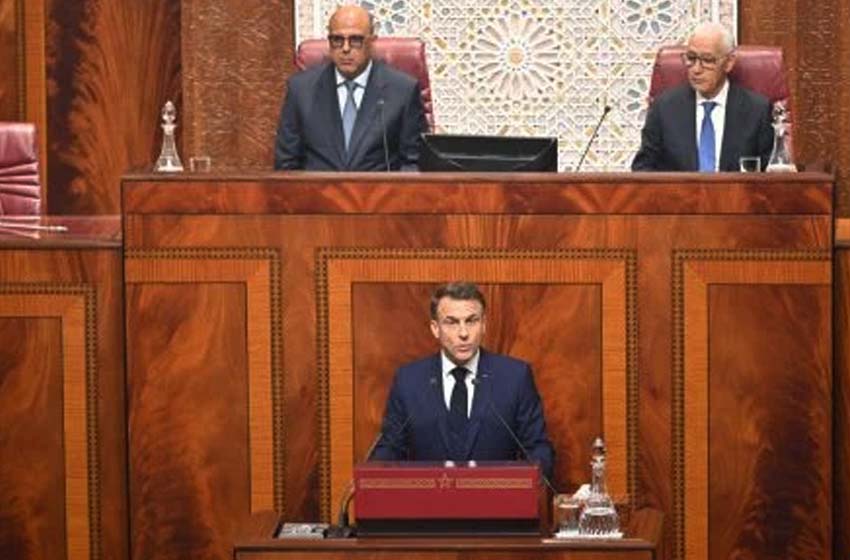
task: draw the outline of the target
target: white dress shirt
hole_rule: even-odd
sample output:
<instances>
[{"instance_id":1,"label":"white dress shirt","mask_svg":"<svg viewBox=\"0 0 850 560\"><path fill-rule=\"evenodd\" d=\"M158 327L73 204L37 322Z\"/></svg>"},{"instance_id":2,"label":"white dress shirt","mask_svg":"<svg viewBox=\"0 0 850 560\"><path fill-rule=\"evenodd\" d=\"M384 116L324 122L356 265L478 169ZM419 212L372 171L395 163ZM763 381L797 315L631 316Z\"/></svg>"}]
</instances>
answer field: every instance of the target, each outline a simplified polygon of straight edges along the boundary
<instances>
[{"instance_id":1,"label":"white dress shirt","mask_svg":"<svg viewBox=\"0 0 850 560\"><path fill-rule=\"evenodd\" d=\"M457 367L464 367L470 372L465 378L468 396L467 405L467 418L471 415L473 399L475 389L474 380L477 374L480 352L480 348L473 357L465 364L458 366L447 357L445 353L441 351L441 359L443 379L443 384L444 398L447 409L451 409L451 395L456 382L454 377L450 372Z\"/></svg>"},{"instance_id":2,"label":"white dress shirt","mask_svg":"<svg viewBox=\"0 0 850 560\"><path fill-rule=\"evenodd\" d=\"M370 74L372 66L372 61L370 60L365 69L356 77L352 80L359 85L353 91L355 107L359 110L363 98ZM335 68L336 81L340 115L342 116L347 99L348 91L344 84L347 79Z\"/></svg>"},{"instance_id":3,"label":"white dress shirt","mask_svg":"<svg viewBox=\"0 0 850 560\"><path fill-rule=\"evenodd\" d=\"M697 150L699 153L699 148L700 134L705 111L702 103L706 101L713 101L717 104L712 111L711 118L715 133L715 163L714 168L716 172L719 168L719 164L721 153L725 123L725 117L729 87L728 79L714 98L706 98L696 91L696 138Z\"/></svg>"}]
</instances>

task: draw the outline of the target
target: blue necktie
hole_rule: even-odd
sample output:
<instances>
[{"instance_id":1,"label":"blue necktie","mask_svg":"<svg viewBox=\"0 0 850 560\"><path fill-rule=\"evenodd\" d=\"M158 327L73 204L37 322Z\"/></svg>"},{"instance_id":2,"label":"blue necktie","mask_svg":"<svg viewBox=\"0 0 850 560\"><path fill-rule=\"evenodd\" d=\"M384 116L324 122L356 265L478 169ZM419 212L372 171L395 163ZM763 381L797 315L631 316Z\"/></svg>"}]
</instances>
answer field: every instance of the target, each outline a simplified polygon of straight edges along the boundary
<instances>
[{"instance_id":1,"label":"blue necktie","mask_svg":"<svg viewBox=\"0 0 850 560\"><path fill-rule=\"evenodd\" d=\"M704 110L704 116L701 127L699 146L699 172L715 172L715 154L716 146L714 126L711 117L711 113L718 103L711 101L706 101L702 103Z\"/></svg>"},{"instance_id":2,"label":"blue necktie","mask_svg":"<svg viewBox=\"0 0 850 560\"><path fill-rule=\"evenodd\" d=\"M351 80L347 80L343 83L347 90L347 96L343 111L342 118L345 145L346 153L349 149L350 141L357 113L357 108L354 99L354 92L358 84Z\"/></svg>"}]
</instances>

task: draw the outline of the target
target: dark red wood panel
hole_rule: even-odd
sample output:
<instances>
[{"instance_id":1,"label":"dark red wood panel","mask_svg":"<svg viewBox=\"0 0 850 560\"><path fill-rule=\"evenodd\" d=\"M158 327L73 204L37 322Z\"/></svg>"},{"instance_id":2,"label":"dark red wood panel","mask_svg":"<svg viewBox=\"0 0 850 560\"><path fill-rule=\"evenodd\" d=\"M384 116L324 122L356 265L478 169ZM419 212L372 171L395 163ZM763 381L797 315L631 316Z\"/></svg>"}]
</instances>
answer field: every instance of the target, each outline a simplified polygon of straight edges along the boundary
<instances>
[{"instance_id":1,"label":"dark red wood panel","mask_svg":"<svg viewBox=\"0 0 850 560\"><path fill-rule=\"evenodd\" d=\"M822 338L830 329L830 292L827 286L736 285L711 287L710 304L710 432L710 558L750 557L759 558L820 558L830 547L832 533L822 519L830 509L831 478L830 468L831 446L830 429L831 365L830 344Z\"/></svg>"},{"instance_id":2,"label":"dark red wood panel","mask_svg":"<svg viewBox=\"0 0 850 560\"><path fill-rule=\"evenodd\" d=\"M120 211L120 176L131 168L150 169L161 146L160 111L166 100L171 99L181 108L180 60L181 30L180 3L168 0L137 2L83 0L72 2L46 0L46 49L48 164L48 209L53 214L104 214Z\"/></svg>"},{"instance_id":3,"label":"dark red wood panel","mask_svg":"<svg viewBox=\"0 0 850 560\"><path fill-rule=\"evenodd\" d=\"M127 287L129 430L130 515L133 559L229 558L233 529L248 512L248 428L247 349L245 345L245 304L242 286L223 283L210 285L155 283Z\"/></svg>"},{"instance_id":4,"label":"dark red wood panel","mask_svg":"<svg viewBox=\"0 0 850 560\"><path fill-rule=\"evenodd\" d=\"M66 519L63 500L56 498L65 494L63 470L60 466L64 463L63 442L63 420L61 342L61 325L58 317L51 319L0 318L0 340L8 341L17 340L16 344L3 345L0 354L0 423L4 427L0 447L0 503L4 504L0 510L0 556L6 558L47 559L65 557L66 551L63 531L56 529L64 526Z\"/></svg>"}]
</instances>

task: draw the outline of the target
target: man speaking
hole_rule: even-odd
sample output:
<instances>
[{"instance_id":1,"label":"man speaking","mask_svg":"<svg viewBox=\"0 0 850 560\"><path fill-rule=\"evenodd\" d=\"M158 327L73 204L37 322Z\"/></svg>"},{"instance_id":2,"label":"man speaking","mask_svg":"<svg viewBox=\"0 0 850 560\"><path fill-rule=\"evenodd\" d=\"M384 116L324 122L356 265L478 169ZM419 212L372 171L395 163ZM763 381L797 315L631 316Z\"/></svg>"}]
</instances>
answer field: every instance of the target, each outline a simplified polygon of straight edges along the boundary
<instances>
[{"instance_id":1,"label":"man speaking","mask_svg":"<svg viewBox=\"0 0 850 560\"><path fill-rule=\"evenodd\" d=\"M486 329L484 297L475 284L458 282L439 286L432 296L430 329L441 348L439 353L400 368L396 373L387 402L381 437L372 457L378 460L460 461L528 459L539 464L544 475L551 480L553 470L554 452L547 435L542 405L529 365L517 359L488 352L479 346Z\"/></svg>"},{"instance_id":2,"label":"man speaking","mask_svg":"<svg viewBox=\"0 0 850 560\"><path fill-rule=\"evenodd\" d=\"M632 163L632 171L738 171L740 157L760 157L762 170L766 165L772 149L773 141L770 103L765 97L730 82L728 76L735 63L735 48L733 36L725 27L715 23L703 23L697 27L687 44L687 52L682 56L687 69L688 83L666 91L654 101L648 112L642 134L642 144Z\"/></svg>"},{"instance_id":3,"label":"man speaking","mask_svg":"<svg viewBox=\"0 0 850 560\"><path fill-rule=\"evenodd\" d=\"M290 78L277 132L275 150L275 169L284 169L372 171L407 169L415 169L418 161L420 134L427 130L418 82L413 78L372 58L372 46L375 38L373 18L363 7L348 5L339 8L329 20L328 39L331 61L297 73Z\"/></svg>"}]
</instances>

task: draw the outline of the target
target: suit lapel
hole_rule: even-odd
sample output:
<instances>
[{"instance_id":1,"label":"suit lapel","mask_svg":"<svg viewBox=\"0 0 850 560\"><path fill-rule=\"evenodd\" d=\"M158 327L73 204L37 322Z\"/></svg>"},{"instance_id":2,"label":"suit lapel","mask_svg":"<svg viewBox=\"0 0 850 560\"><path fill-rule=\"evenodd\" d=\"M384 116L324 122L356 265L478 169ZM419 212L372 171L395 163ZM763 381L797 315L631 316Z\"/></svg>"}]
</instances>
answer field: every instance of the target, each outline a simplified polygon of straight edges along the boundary
<instances>
[{"instance_id":1,"label":"suit lapel","mask_svg":"<svg viewBox=\"0 0 850 560\"><path fill-rule=\"evenodd\" d=\"M446 407L444 395L442 370L441 365L441 354L438 353L432 360L430 371L429 379L436 379L437 383L430 383L430 389L431 409L435 411L438 430L442 439L447 456L449 456L450 442L448 431L448 411Z\"/></svg>"},{"instance_id":2,"label":"suit lapel","mask_svg":"<svg viewBox=\"0 0 850 560\"><path fill-rule=\"evenodd\" d=\"M741 99L739 90L731 82L727 96L723 137L721 144L721 148L719 164L719 171L738 169L738 162L734 161L729 161L737 151L734 145L736 138L735 132L730 131L730 123L739 123L747 115L740 115Z\"/></svg>"},{"instance_id":3,"label":"suit lapel","mask_svg":"<svg viewBox=\"0 0 850 560\"><path fill-rule=\"evenodd\" d=\"M683 146L686 146L686 170L694 171L698 170L698 148L696 138L697 134L696 125L696 95L693 89L688 86L686 95L683 98L685 106L681 109L683 115L686 115L686 125L683 129L686 136Z\"/></svg>"},{"instance_id":4,"label":"suit lapel","mask_svg":"<svg viewBox=\"0 0 850 560\"><path fill-rule=\"evenodd\" d=\"M488 403L492 403L492 389L494 380L492 377L492 370L489 366L489 360L487 355L482 348L479 360L477 376L478 382L475 388L464 451L464 455L467 459L472 456L472 452L480 430L482 422L482 417L488 413Z\"/></svg>"},{"instance_id":5,"label":"suit lapel","mask_svg":"<svg viewBox=\"0 0 850 560\"><path fill-rule=\"evenodd\" d=\"M345 169L346 156L337 88L335 69L333 63L328 63L326 69L320 79L316 98L320 101L319 106L321 107L319 119L324 125L319 129L323 133L327 131L329 144L332 149L339 169Z\"/></svg>"},{"instance_id":6,"label":"suit lapel","mask_svg":"<svg viewBox=\"0 0 850 560\"><path fill-rule=\"evenodd\" d=\"M381 63L373 60L373 64L365 92L359 108L352 133L347 163L348 168L353 168L358 160L362 156L366 146L363 138L379 117L375 114L378 100L383 98L384 83L383 74L383 67Z\"/></svg>"}]
</instances>

